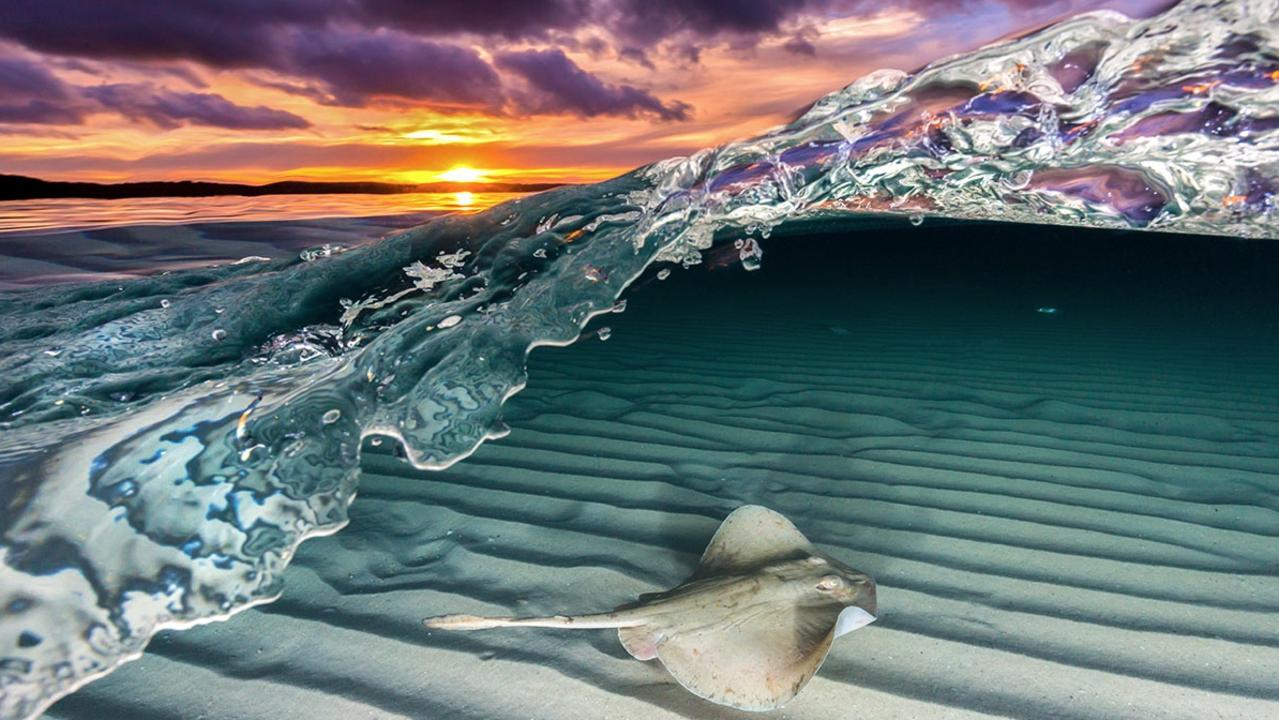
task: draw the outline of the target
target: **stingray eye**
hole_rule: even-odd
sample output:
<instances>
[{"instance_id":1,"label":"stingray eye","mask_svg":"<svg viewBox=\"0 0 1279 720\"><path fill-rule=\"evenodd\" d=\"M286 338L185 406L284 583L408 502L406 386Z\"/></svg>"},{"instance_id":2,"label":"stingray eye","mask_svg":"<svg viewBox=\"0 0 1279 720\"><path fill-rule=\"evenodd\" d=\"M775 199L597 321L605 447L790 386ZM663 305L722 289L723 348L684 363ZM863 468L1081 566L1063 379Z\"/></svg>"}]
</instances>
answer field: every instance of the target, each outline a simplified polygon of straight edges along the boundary
<instances>
[{"instance_id":1,"label":"stingray eye","mask_svg":"<svg viewBox=\"0 0 1279 720\"><path fill-rule=\"evenodd\" d=\"M832 575L828 575L821 578L816 585L817 590L825 592L829 592L837 589L842 586L843 582L838 576Z\"/></svg>"}]
</instances>

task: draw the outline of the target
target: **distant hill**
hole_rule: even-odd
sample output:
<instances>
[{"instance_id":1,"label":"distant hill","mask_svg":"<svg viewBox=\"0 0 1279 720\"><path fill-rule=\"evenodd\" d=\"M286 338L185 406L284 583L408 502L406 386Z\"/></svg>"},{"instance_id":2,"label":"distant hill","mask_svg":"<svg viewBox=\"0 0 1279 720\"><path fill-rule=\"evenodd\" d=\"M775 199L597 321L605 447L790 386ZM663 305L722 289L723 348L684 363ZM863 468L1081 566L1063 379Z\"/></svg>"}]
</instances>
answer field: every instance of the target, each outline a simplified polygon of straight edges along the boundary
<instances>
[{"instance_id":1,"label":"distant hill","mask_svg":"<svg viewBox=\"0 0 1279 720\"><path fill-rule=\"evenodd\" d=\"M395 194L425 192L536 192L561 186L557 183L448 183L401 184L377 182L328 182L284 181L261 185L192 181L131 182L114 184L50 181L25 176L0 174L0 201L66 198L117 199L148 197L262 196L269 195L326 194Z\"/></svg>"}]
</instances>

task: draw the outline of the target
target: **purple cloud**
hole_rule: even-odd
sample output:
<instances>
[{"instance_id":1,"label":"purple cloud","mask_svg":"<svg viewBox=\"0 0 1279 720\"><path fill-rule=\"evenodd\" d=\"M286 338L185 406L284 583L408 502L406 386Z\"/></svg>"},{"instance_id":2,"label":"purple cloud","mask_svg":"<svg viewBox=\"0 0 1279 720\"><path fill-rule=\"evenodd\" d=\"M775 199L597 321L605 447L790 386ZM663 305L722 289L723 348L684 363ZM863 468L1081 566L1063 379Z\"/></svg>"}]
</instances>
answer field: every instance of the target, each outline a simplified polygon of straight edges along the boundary
<instances>
[{"instance_id":1,"label":"purple cloud","mask_svg":"<svg viewBox=\"0 0 1279 720\"><path fill-rule=\"evenodd\" d=\"M82 123L87 115L97 112L113 112L133 120L144 121L162 128L172 128L184 123L190 123L244 130L302 128L310 126L305 119L294 114L261 106L249 107L236 104L217 94L177 92L142 84L109 84L81 87L66 83L40 64L19 56L0 56L0 124L50 124L73 125Z\"/></svg>"},{"instance_id":2,"label":"purple cloud","mask_svg":"<svg viewBox=\"0 0 1279 720\"><path fill-rule=\"evenodd\" d=\"M83 121L84 109L77 99L73 88L39 65L23 58L11 56L0 56L0 123L65 124L74 124Z\"/></svg>"},{"instance_id":3,"label":"purple cloud","mask_svg":"<svg viewBox=\"0 0 1279 720\"><path fill-rule=\"evenodd\" d=\"M681 46L693 38L705 41L727 36L738 46L749 45L765 35L784 37L803 23L894 8L910 8L926 13L964 14L1000 5L1014 13L1057 7L1064 13L1113 6L1145 13L1171 4L1174 0L545 0L427 0L183 0L179 2L144 3L137 0L7 0L0 9L0 34L37 50L67 56L144 60L189 59L219 68L240 67L277 68L288 63L287 37L297 30L322 31L340 28L349 33L390 29L432 39L465 35L491 39L549 40L590 27L611 37L617 48L649 49L666 40Z\"/></svg>"},{"instance_id":4,"label":"purple cloud","mask_svg":"<svg viewBox=\"0 0 1279 720\"><path fill-rule=\"evenodd\" d=\"M536 2L525 0L469 0L462 2L407 0L357 0L350 9L351 17L371 27L391 27L433 36L458 33L508 37L512 39L529 39L544 38L550 31L575 29L589 22L594 4L589 0L540 0Z\"/></svg>"},{"instance_id":5,"label":"purple cloud","mask_svg":"<svg viewBox=\"0 0 1279 720\"><path fill-rule=\"evenodd\" d=\"M276 53L275 30L284 25L324 24L348 3L341 0L183 0L179 2L144 3L133 0L7 0L0 12L0 33L33 49L68 56L142 60L190 59L215 67L247 67L271 64Z\"/></svg>"},{"instance_id":6,"label":"purple cloud","mask_svg":"<svg viewBox=\"0 0 1279 720\"><path fill-rule=\"evenodd\" d=\"M41 65L20 57L8 56L0 56L0 96L7 100L40 98L65 99L71 95L69 87Z\"/></svg>"},{"instance_id":7,"label":"purple cloud","mask_svg":"<svg viewBox=\"0 0 1279 720\"><path fill-rule=\"evenodd\" d=\"M785 50L793 54L799 55L816 56L816 46L809 40L801 35L794 35L786 40L782 46Z\"/></svg>"},{"instance_id":8,"label":"purple cloud","mask_svg":"<svg viewBox=\"0 0 1279 720\"><path fill-rule=\"evenodd\" d=\"M528 92L518 94L514 99L518 110L531 113L573 113L585 116L614 115L631 116L649 115L664 120L688 120L692 107L679 101L664 103L647 91L633 86L609 84L580 68L559 49L510 52L498 55L495 59L497 66L523 79L528 84Z\"/></svg>"},{"instance_id":9,"label":"purple cloud","mask_svg":"<svg viewBox=\"0 0 1279 720\"><path fill-rule=\"evenodd\" d=\"M0 102L0 123L11 124L79 124L83 119L84 113L75 107L42 100L13 101L6 99Z\"/></svg>"},{"instance_id":10,"label":"purple cloud","mask_svg":"<svg viewBox=\"0 0 1279 720\"><path fill-rule=\"evenodd\" d=\"M597 6L597 17L618 36L635 45L649 46L678 34L690 35L705 38L721 35L755 36L779 32L785 22L810 10L837 4L828 0L757 0L744 2L740 0L616 0Z\"/></svg>"},{"instance_id":11,"label":"purple cloud","mask_svg":"<svg viewBox=\"0 0 1279 720\"><path fill-rule=\"evenodd\" d=\"M494 0L469 0L462 2L407 0L183 0L179 2L145 3L134 0L8 0L0 14L0 33L34 49L61 55L142 60L191 59L216 67L265 67L277 65L281 30L292 28L322 29L340 26L364 30L393 29L436 38L458 34L515 39L543 39L553 32L569 32L594 25L640 48L685 31L705 38L723 33L774 33L789 19L806 10L836 4L835 0Z\"/></svg>"},{"instance_id":12,"label":"purple cloud","mask_svg":"<svg viewBox=\"0 0 1279 720\"><path fill-rule=\"evenodd\" d=\"M473 49L451 44L439 43L400 33L381 31L368 32L327 30L323 31L292 30L282 45L282 58L275 65L276 70L315 81L328 93L330 104L361 106L376 97L390 97L410 100L485 106L496 109L501 103L500 79L491 66Z\"/></svg>"},{"instance_id":13,"label":"purple cloud","mask_svg":"<svg viewBox=\"0 0 1279 720\"><path fill-rule=\"evenodd\" d=\"M328 104L359 107L381 99L500 112L503 107L518 107L521 112L571 112L584 115L649 113L667 119L683 118L688 110L679 103L664 104L643 89L606 84L568 61L576 88L551 89L538 68L526 67L540 88L536 102L506 98L499 72L472 47L432 39L446 33L466 33L513 38L545 37L554 30L571 30L591 21L592 4L584 0L552 0L534 4L519 0L475 0L467 3L417 2L402 0L188 0L178 3L145 4L126 0L13 0L0 14L0 34L39 51L67 56L134 61L193 60L215 68L257 68L290 80L268 79L262 83ZM162 107L158 118L143 110L139 116L160 125L168 114L159 100L148 107ZM642 58L643 49L635 48L635 57Z\"/></svg>"},{"instance_id":14,"label":"purple cloud","mask_svg":"<svg viewBox=\"0 0 1279 720\"><path fill-rule=\"evenodd\" d=\"M40 64L15 56L0 56L0 124L50 124L73 125L82 123L87 115L97 112L113 112L133 120L144 121L162 128L170 128L189 123L244 130L304 128L310 125L305 119L292 113L260 106L251 107L238 105L217 94L177 92L140 84L108 84L86 87L78 87L64 82Z\"/></svg>"},{"instance_id":15,"label":"purple cloud","mask_svg":"<svg viewBox=\"0 0 1279 720\"><path fill-rule=\"evenodd\" d=\"M309 127L310 123L304 118L289 112L262 106L245 106L236 104L218 94L172 91L141 84L111 84L82 88L82 94L102 107L132 120L146 122L161 128L171 129L183 124L194 124L241 130L266 130L299 129Z\"/></svg>"}]
</instances>

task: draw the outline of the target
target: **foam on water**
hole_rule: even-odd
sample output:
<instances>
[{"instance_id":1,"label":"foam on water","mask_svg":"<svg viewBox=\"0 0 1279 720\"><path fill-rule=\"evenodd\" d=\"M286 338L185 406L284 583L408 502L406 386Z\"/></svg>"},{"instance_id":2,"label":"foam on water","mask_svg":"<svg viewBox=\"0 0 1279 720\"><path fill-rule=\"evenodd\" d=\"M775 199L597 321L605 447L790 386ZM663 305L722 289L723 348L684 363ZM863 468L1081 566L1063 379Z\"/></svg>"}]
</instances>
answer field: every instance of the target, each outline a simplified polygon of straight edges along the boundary
<instances>
[{"instance_id":1,"label":"foam on water","mask_svg":"<svg viewBox=\"0 0 1279 720\"><path fill-rule=\"evenodd\" d=\"M1275 238L1279 164L1279 2L1252 0L1184 4L1148 21L1110 14L1083 16L1026 38L938 64L916 74L881 71L819 101L794 123L757 138L652 165L606 183L561 189L507 203L475 216L448 216L366 247L116 281L33 290L0 301L0 718L25 717L142 651L155 631L219 619L279 594L281 573L301 540L341 529L356 490L361 444L375 436L395 437L418 468L445 468L504 432L502 403L523 386L529 349L573 342L591 316L611 311L625 287L654 262L697 263L716 235L741 238L729 260L758 265L756 235L797 219L847 220L857 213L1005 220Z\"/></svg>"}]
</instances>

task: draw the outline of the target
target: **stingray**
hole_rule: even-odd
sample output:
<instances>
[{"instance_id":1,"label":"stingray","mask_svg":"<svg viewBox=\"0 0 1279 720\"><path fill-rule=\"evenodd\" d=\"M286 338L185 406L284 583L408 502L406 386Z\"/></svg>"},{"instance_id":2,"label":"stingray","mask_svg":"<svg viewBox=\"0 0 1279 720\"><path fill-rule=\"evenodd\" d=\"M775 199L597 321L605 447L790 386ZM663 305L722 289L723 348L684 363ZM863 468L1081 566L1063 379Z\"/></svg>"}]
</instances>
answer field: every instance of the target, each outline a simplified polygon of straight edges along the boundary
<instances>
[{"instance_id":1,"label":"stingray","mask_svg":"<svg viewBox=\"0 0 1279 720\"><path fill-rule=\"evenodd\" d=\"M476 630L513 627L539 627L581 629L616 629L626 652L642 661L657 659L684 688L709 701L745 710L761 711L778 708L796 696L821 666L836 638L875 621L877 609L875 580L818 552L787 518L762 506L743 506L729 515L716 532L690 579L669 591L641 595L637 600L608 613L575 616L523 617L440 616L424 620L428 628L447 630Z\"/></svg>"}]
</instances>

